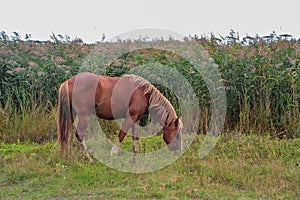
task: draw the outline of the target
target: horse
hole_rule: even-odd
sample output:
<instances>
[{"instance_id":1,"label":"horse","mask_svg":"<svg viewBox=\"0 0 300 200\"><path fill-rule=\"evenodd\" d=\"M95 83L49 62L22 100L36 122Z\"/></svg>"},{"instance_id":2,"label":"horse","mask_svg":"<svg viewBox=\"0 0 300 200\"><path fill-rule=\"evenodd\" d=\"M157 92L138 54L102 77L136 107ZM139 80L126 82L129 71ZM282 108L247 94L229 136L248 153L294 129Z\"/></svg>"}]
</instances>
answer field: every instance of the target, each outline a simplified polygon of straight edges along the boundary
<instances>
[{"instance_id":1,"label":"horse","mask_svg":"<svg viewBox=\"0 0 300 200\"><path fill-rule=\"evenodd\" d=\"M154 118L163 128L163 139L167 145L169 150L173 152L182 152L182 134L183 124L169 100L154 86L149 82L141 77L136 75L124 75L120 77L110 77L86 72L82 72L70 78L60 85L58 99L58 115L57 119L58 133L58 142L60 146L60 154L66 155L66 149L69 145L70 135L75 118L78 117L78 124L75 134L82 150L88 154L87 148L84 142L87 128L92 114L95 114L99 118L107 120L113 120L125 118L123 125L118 135L117 140L111 151L111 155L117 155L121 144L129 129L132 128L132 138L134 142L133 153L139 153L138 140L139 142L138 125L139 121L150 114L151 118Z\"/></svg>"}]
</instances>

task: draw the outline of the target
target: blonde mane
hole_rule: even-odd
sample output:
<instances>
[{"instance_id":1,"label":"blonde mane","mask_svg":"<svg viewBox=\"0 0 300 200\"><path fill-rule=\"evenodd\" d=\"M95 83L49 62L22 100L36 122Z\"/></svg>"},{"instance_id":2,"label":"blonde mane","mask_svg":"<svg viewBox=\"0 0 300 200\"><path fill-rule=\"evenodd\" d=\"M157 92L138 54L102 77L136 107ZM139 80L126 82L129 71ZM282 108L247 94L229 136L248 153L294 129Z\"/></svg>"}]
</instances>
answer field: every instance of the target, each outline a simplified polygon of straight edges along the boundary
<instances>
[{"instance_id":1,"label":"blonde mane","mask_svg":"<svg viewBox=\"0 0 300 200\"><path fill-rule=\"evenodd\" d=\"M167 98L162 95L159 90L148 81L139 76L135 75L125 75L122 77L129 77L130 81L137 85L138 89L140 87L145 87L144 94L144 95L149 94L150 94L149 103L149 110L151 115L151 109L156 109L155 113L156 112L154 117L162 124L160 125L170 124L177 119L177 115L175 110L172 105Z\"/></svg>"}]
</instances>

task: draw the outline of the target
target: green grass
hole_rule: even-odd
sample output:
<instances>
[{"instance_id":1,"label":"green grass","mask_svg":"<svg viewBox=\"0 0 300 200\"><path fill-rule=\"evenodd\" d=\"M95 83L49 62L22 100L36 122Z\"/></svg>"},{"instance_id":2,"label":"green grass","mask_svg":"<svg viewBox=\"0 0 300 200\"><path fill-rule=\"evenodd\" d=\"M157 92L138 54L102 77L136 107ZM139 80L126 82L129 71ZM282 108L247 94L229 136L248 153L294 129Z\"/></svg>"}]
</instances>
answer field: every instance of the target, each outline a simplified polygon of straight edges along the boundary
<instances>
[{"instance_id":1,"label":"green grass","mask_svg":"<svg viewBox=\"0 0 300 200\"><path fill-rule=\"evenodd\" d=\"M286 140L279 140L264 136L253 135L225 134L221 138L211 153L200 160L198 155L199 147L203 137L199 136L199 141L194 143L180 159L165 168L150 173L138 174L119 172L106 166L99 162L89 163L78 149L76 144L72 146L73 151L68 158L60 158L59 149L57 143L51 142L38 145L33 143L23 144L1 144L0 153L1 162L0 175L0 199L121 199L295 199L300 198L300 190L299 186L300 178L300 139ZM130 137L124 143L129 145Z\"/></svg>"}]
</instances>

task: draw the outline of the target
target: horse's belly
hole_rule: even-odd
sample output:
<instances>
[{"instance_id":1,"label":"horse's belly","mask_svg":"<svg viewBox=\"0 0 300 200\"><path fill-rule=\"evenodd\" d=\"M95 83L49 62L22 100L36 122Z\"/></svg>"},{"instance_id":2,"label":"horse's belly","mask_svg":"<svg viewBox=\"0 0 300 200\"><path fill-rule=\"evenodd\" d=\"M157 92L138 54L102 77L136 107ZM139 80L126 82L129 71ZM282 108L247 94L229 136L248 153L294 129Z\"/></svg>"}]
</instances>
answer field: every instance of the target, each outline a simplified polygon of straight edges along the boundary
<instances>
[{"instance_id":1,"label":"horse's belly","mask_svg":"<svg viewBox=\"0 0 300 200\"><path fill-rule=\"evenodd\" d=\"M96 113L99 118L103 119L112 120L117 119L124 118L126 117L126 113L127 109L125 109L117 105L113 107L110 103L109 104L105 104L99 105L96 106Z\"/></svg>"}]
</instances>

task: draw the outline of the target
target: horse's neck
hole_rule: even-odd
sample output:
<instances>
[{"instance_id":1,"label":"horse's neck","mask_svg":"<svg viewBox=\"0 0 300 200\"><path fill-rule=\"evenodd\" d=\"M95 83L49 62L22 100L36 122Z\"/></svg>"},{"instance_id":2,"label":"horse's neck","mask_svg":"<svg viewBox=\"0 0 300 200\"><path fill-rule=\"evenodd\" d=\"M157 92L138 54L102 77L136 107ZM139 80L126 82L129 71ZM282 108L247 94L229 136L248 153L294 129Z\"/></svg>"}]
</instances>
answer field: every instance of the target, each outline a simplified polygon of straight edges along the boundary
<instances>
[{"instance_id":1,"label":"horse's neck","mask_svg":"<svg viewBox=\"0 0 300 200\"><path fill-rule=\"evenodd\" d=\"M164 126L166 123L166 118L163 118L163 116L158 114L158 112L156 112L156 113L151 115L151 117L152 117L162 126Z\"/></svg>"},{"instance_id":2,"label":"horse's neck","mask_svg":"<svg viewBox=\"0 0 300 200\"><path fill-rule=\"evenodd\" d=\"M163 116L158 114L157 112L154 116L154 119L159 122L159 123L161 126L165 126L166 124L170 124L172 122L176 120L176 118L174 117L170 117L173 116L168 113L164 118Z\"/></svg>"},{"instance_id":3,"label":"horse's neck","mask_svg":"<svg viewBox=\"0 0 300 200\"><path fill-rule=\"evenodd\" d=\"M150 114L155 120L159 122L161 126L164 126L165 124L169 124L175 120L177 119L177 115L173 107L169 101L164 97L164 99L163 100L157 101L151 105L151 102L150 105Z\"/></svg>"}]
</instances>

